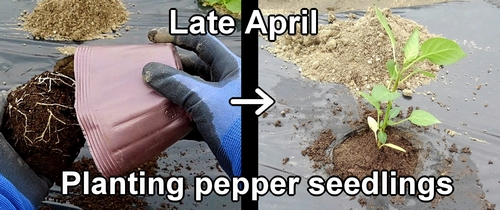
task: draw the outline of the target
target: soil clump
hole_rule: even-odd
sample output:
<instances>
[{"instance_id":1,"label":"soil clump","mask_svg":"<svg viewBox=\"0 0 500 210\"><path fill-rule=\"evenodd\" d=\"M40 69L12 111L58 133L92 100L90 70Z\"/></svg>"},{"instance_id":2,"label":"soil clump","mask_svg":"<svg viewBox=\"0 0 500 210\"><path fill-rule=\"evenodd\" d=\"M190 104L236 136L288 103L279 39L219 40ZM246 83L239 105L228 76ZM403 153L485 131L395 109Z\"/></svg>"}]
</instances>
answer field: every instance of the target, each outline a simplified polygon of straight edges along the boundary
<instances>
[{"instance_id":1,"label":"soil clump","mask_svg":"<svg viewBox=\"0 0 500 210\"><path fill-rule=\"evenodd\" d=\"M53 71L47 71L34 77L25 84L12 91L8 96L3 119L3 127L1 131L7 140L30 167L35 172L48 178L53 181L59 181L62 171L70 167L74 160L78 155L85 142L83 133L78 123L75 110L73 106L75 101L75 86L74 82L72 58L66 58L57 62Z\"/></svg>"},{"instance_id":2,"label":"soil clump","mask_svg":"<svg viewBox=\"0 0 500 210\"><path fill-rule=\"evenodd\" d=\"M23 22L23 28L32 34L35 39L69 40L72 41L86 41L100 38L104 38L104 34L113 32L120 28L128 19L129 14L124 4L119 0L109 0L105 1L93 0L45 0L39 2L32 13L24 12L20 18Z\"/></svg>"},{"instance_id":3,"label":"soil clump","mask_svg":"<svg viewBox=\"0 0 500 210\"><path fill-rule=\"evenodd\" d=\"M323 167L323 165L332 163L331 162L331 158L330 158L326 155L325 154L327 150L331 145L333 141L335 141L336 137L333 134L332 130L323 130L317 140L312 144L304 150L302 151L302 155L304 156L308 155L313 162L314 162L313 168L318 169Z\"/></svg>"},{"instance_id":4,"label":"soil clump","mask_svg":"<svg viewBox=\"0 0 500 210\"><path fill-rule=\"evenodd\" d=\"M301 68L301 74L310 79L325 82L333 82L346 85L357 98L359 95L358 91L369 91L375 84L386 84L389 78L385 63L393 58L391 45L387 34L377 18L373 7L369 7L364 17L358 19L336 20L330 24L318 25L318 35L302 35L298 33L291 35L286 34L278 37L272 46L266 46L267 50L286 61L294 63ZM432 34L423 26L411 20L405 19L397 15L393 15L388 8L382 10L395 36L397 42L396 51L396 57L400 66L404 58L402 50L408 38L416 27L420 32L420 45L427 39L438 36ZM399 89L412 89L429 83L431 79L420 75L416 75L399 85ZM414 67L434 73L439 71L440 67L429 62L425 61ZM299 24L296 29L300 30Z\"/></svg>"},{"instance_id":5,"label":"soil clump","mask_svg":"<svg viewBox=\"0 0 500 210\"><path fill-rule=\"evenodd\" d=\"M330 129L323 130L315 141L308 147L302 151L302 156L308 156L313 162L313 168L317 170L323 168L329 176L336 176L344 180L350 176L358 177L360 180L367 176L371 176L373 170L381 171L385 170L389 171L394 170L398 172L397 176L415 176L416 170L419 164L419 150L417 146L412 144L400 129L389 127L386 130L388 137L387 142L395 144L406 150L406 153L400 152L387 147L377 148L374 135L372 131L365 126L346 135L345 139L331 150L332 143L336 140L336 137Z\"/></svg>"},{"instance_id":6,"label":"soil clump","mask_svg":"<svg viewBox=\"0 0 500 210\"><path fill-rule=\"evenodd\" d=\"M419 150L407 139L400 135L400 130L389 127L386 129L388 136L388 142L399 146L406 150L406 153L395 150L387 147L377 148L374 135L371 130L366 128L352 134L341 144L333 150L333 161L334 167L331 173L345 180L348 176L354 176L361 179L372 174L372 170L380 171L385 170L389 171L393 170L397 170L397 176L415 176L415 170L417 166L419 157Z\"/></svg>"}]
</instances>

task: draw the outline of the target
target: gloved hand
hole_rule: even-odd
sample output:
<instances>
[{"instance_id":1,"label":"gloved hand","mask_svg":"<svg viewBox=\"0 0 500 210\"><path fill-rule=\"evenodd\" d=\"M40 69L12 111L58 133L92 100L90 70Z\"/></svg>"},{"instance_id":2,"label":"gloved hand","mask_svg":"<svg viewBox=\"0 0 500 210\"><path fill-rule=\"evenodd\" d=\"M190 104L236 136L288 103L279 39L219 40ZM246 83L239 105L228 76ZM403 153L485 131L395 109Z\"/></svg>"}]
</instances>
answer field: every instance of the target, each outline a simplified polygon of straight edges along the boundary
<instances>
[{"instance_id":1,"label":"gloved hand","mask_svg":"<svg viewBox=\"0 0 500 210\"><path fill-rule=\"evenodd\" d=\"M36 209L41 203L47 195L52 184L52 182L45 178L39 176L34 172L30 168L15 151L5 139L3 135L0 132L0 209ZM0 91L0 129L2 125L4 110L8 93L11 91Z\"/></svg>"},{"instance_id":2,"label":"gloved hand","mask_svg":"<svg viewBox=\"0 0 500 210\"><path fill-rule=\"evenodd\" d=\"M173 102L185 108L192 117L197 129L216 157L225 172L231 177L241 175L241 106L230 106L229 98L241 96L241 59L233 53L217 39L210 35L201 35L197 36L189 35L178 36L170 35L167 28L151 29L147 36L153 43L171 43L184 49L194 51L198 56L183 57L182 61L184 72L159 63L148 63L143 70L143 78L153 89Z\"/></svg>"}]
</instances>

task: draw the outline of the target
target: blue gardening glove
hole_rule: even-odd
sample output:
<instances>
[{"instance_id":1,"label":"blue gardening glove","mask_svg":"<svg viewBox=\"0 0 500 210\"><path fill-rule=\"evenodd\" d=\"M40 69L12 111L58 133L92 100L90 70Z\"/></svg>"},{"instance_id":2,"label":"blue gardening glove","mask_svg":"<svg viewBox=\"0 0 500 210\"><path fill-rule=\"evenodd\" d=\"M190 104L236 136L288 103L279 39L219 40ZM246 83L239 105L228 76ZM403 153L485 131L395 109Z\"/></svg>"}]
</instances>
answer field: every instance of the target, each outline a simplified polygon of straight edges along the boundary
<instances>
[{"instance_id":1,"label":"blue gardening glove","mask_svg":"<svg viewBox=\"0 0 500 210\"><path fill-rule=\"evenodd\" d=\"M36 209L48 194L50 186L52 186L52 182L42 176L39 176L33 172L5 139L3 135L0 132L0 209ZM4 111L7 96L9 92L1 91L0 94L0 129L2 125Z\"/></svg>"},{"instance_id":2,"label":"blue gardening glove","mask_svg":"<svg viewBox=\"0 0 500 210\"><path fill-rule=\"evenodd\" d=\"M19 191L17 189L14 185L1 174L0 175L0 209L35 209L28 199Z\"/></svg>"},{"instance_id":3,"label":"blue gardening glove","mask_svg":"<svg viewBox=\"0 0 500 210\"><path fill-rule=\"evenodd\" d=\"M180 36L170 35L167 28L151 29L148 36L153 43L171 43L187 50L193 51L198 55L182 58L184 72L159 63L148 63L143 70L143 78L153 89L173 102L185 108L192 117L197 129L216 157L225 172L231 177L241 176L241 107L229 105L229 98L241 96L241 59L230 51L217 39L210 35L203 35L199 36L187 35Z\"/></svg>"}]
</instances>

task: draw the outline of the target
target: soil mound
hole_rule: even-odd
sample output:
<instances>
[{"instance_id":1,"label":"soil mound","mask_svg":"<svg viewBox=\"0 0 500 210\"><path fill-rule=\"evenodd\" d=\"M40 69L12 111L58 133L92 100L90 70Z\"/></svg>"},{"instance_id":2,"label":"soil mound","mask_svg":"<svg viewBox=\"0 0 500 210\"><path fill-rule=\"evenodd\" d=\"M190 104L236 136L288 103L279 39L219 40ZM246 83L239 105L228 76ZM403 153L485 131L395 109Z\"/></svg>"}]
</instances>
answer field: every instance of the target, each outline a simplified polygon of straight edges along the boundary
<instances>
[{"instance_id":1,"label":"soil mound","mask_svg":"<svg viewBox=\"0 0 500 210\"><path fill-rule=\"evenodd\" d=\"M85 141L82 131L78 123L75 110L73 106L75 101L72 56L58 61L55 67L55 72L47 71L34 77L24 85L11 92L8 97L3 120L3 127L1 131L8 141L31 168L37 173L45 176L51 180L56 182L60 179L61 171L70 167L74 160L78 155Z\"/></svg>"},{"instance_id":2,"label":"soil mound","mask_svg":"<svg viewBox=\"0 0 500 210\"><path fill-rule=\"evenodd\" d=\"M387 34L377 18L373 6L367 10L366 15L358 20L351 19L334 21L330 24L318 26L318 35L302 35L298 33L294 35L284 35L277 38L272 47L267 48L270 52L287 61L295 63L302 69L301 73L308 79L345 84L355 96L359 96L358 91L369 90L376 84L385 84L389 79L385 63L392 58L392 48ZM394 33L397 44L397 54L398 64L402 63L404 55L402 51L407 40L415 28L419 28L420 34L420 43L436 35L430 34L425 27L411 20L405 19L397 15L393 15L389 9L383 9L382 11ZM416 75L399 86L400 89L412 89L429 83L430 79L421 75ZM417 68L435 73L441 69L427 61L415 66Z\"/></svg>"},{"instance_id":3,"label":"soil mound","mask_svg":"<svg viewBox=\"0 0 500 210\"><path fill-rule=\"evenodd\" d=\"M419 149L415 146L402 134L401 130L397 130L391 127L387 128L388 138L392 143L397 145L406 150L406 153L394 150L388 147L377 148L375 138L372 131L367 128L348 136L345 141L333 150L333 162L334 166L333 171L329 171L331 175L335 175L340 177L345 180L348 176L354 176L361 179L371 175L372 170L380 171L385 170L389 171L396 170L398 174L397 177L404 176L416 176L416 169L418 164L419 154Z\"/></svg>"},{"instance_id":4,"label":"soil mound","mask_svg":"<svg viewBox=\"0 0 500 210\"><path fill-rule=\"evenodd\" d=\"M308 156L314 163L313 168L316 170L323 168L329 176L336 176L344 180L349 177L354 176L361 180L367 176L371 176L373 170L380 171L397 171L397 177L404 176L418 176L422 169L422 164L424 153L422 149L422 143L416 138L415 133L401 127L386 127L387 143L391 143L399 146L406 150L406 152L399 151L386 147L378 148L374 134L372 130L368 128L366 120L367 116L376 117L376 112L362 108L359 114L364 117L349 124L354 129L341 139L337 140L331 129L327 129L321 132L318 138L308 147L302 151L302 156ZM413 107L407 110L406 116L409 116L413 110ZM397 117L397 119L403 118L402 111Z\"/></svg>"},{"instance_id":5,"label":"soil mound","mask_svg":"<svg viewBox=\"0 0 500 210\"><path fill-rule=\"evenodd\" d=\"M123 3L119 0L109 0L105 1L95 0L44 0L39 2L32 13L25 15L21 18L24 22L23 28L28 31L37 39L69 40L80 41L86 41L101 38L103 33L108 33L116 30L128 20L128 12Z\"/></svg>"}]
</instances>

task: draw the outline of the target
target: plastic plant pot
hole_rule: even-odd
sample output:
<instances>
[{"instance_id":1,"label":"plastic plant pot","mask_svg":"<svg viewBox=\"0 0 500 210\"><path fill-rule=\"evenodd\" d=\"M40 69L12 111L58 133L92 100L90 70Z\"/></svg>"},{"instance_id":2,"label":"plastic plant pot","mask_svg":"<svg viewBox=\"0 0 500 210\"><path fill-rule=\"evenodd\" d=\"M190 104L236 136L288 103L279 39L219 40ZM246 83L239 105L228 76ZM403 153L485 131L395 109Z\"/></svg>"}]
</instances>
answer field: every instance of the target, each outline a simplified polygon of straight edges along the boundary
<instances>
[{"instance_id":1,"label":"plastic plant pot","mask_svg":"<svg viewBox=\"0 0 500 210\"><path fill-rule=\"evenodd\" d=\"M150 62L159 62L182 70L180 59L174 46L170 44L150 44L148 45L101 46L81 46L77 48L75 55L76 100L75 105L78 120L88 143L93 158L100 172L106 177L123 175L158 155L167 148L186 135L192 130L190 117L184 109L158 94L143 81L142 72L144 65Z\"/></svg>"}]
</instances>

